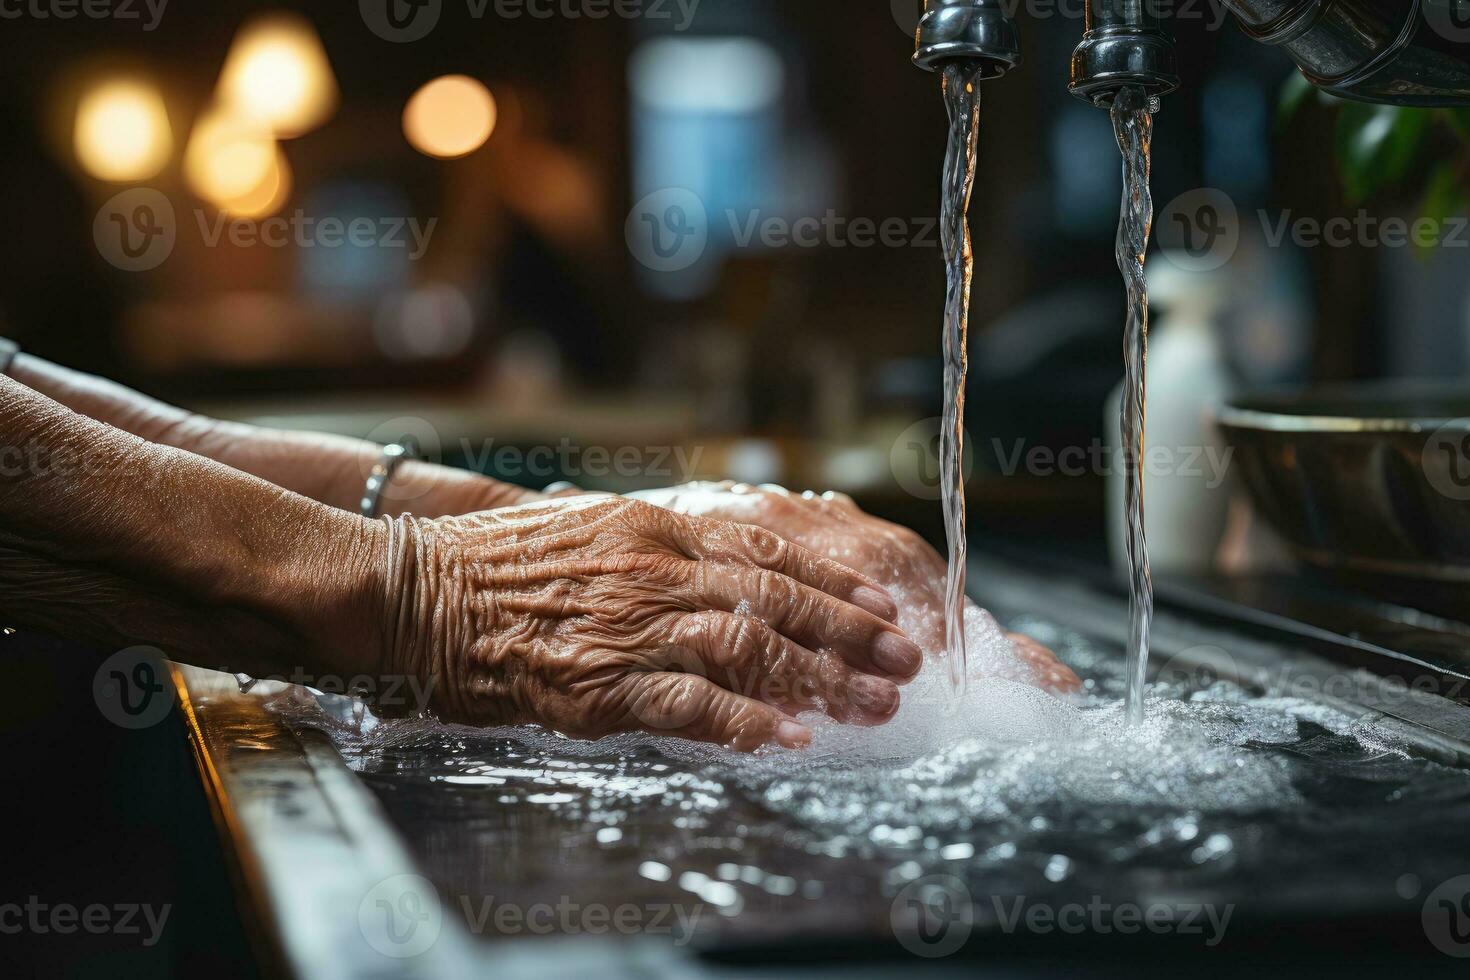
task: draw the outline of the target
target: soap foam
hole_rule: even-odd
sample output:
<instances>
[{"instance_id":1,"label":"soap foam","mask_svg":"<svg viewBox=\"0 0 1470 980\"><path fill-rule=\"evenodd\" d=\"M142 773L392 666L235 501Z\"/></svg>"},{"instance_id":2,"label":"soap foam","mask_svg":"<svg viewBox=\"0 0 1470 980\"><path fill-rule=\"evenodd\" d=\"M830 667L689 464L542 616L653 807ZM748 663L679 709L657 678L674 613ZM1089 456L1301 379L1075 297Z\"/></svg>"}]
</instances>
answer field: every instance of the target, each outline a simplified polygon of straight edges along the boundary
<instances>
[{"instance_id":1,"label":"soap foam","mask_svg":"<svg viewBox=\"0 0 1470 980\"><path fill-rule=\"evenodd\" d=\"M1110 806L1179 811L1238 812L1291 805L1296 799L1285 760L1256 748L1287 744L1298 738L1298 713L1328 730L1351 731L1352 721L1325 707L1291 699L1253 701L1238 688L1222 683L1179 700L1154 696L1143 725L1126 725L1122 703L1113 693L1122 681L1117 671L1092 680L1082 695L1058 696L1034 686L1034 672L989 613L970 605L966 620L970 682L965 696L954 698L943 659L930 650L923 671L903 689L902 706L888 724L872 727L847 726L813 711L799 716L813 731L812 745L799 751L770 747L751 755L666 736L628 733L588 743L530 725L476 731L424 720L346 721L335 728L345 751L383 749L436 731L478 741L509 739L534 757L595 762L616 758L663 759L686 771L702 773L739 794L822 834L870 835L880 828L910 828L916 839L989 821L1025 823L1042 807ZM1091 646L1042 627L1031 629L1067 652ZM924 635L923 624L900 618L910 635ZM1110 662L1099 657L1081 666L1097 670Z\"/></svg>"},{"instance_id":2,"label":"soap foam","mask_svg":"<svg viewBox=\"0 0 1470 980\"><path fill-rule=\"evenodd\" d=\"M482 729L443 725L430 718L377 721L342 698L314 701L297 689L259 690L295 723L323 728L408 835L432 880L453 894L540 895L551 887L588 901L694 902L715 910L699 927L798 936L859 922L888 922L894 894L930 874L958 876L975 896L1107 896L1148 901L1161 894L1216 894L1225 886L1260 906L1312 887L1315 903L1370 899L1408 871L1426 878L1466 854L1443 828L1461 825L1470 811L1470 777L1414 756L1373 724L1308 700L1252 693L1223 680L1200 688L1187 679L1154 685L1142 725L1124 723L1122 659L1113 651L1034 618L1006 623L1051 647L1086 680L1082 694L1058 697L1027 682L1031 672L992 618L972 608L967 619L971 682L963 699L950 698L946 663L931 655L889 725L855 729L809 714L815 738L806 750L771 748L749 755L666 737L630 733L588 743L529 726ZM491 867L464 854L495 855Z\"/></svg>"}]
</instances>

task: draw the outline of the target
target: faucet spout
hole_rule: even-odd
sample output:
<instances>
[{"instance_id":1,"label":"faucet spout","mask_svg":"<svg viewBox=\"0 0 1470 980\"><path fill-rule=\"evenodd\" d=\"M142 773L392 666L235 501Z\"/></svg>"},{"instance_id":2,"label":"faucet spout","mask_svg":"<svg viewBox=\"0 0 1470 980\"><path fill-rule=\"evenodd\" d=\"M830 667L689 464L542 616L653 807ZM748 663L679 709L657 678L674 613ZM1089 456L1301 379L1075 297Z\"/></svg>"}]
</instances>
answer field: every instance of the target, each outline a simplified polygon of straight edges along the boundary
<instances>
[{"instance_id":1,"label":"faucet spout","mask_svg":"<svg viewBox=\"0 0 1470 980\"><path fill-rule=\"evenodd\" d=\"M1222 0L1248 36L1286 51L1309 82L1331 94L1351 100L1418 106L1454 106L1470 104L1470 49L1463 24L1470 0ZM1106 107L1123 86L1138 86L1155 98L1178 87L1173 42L1154 9L1160 0L1087 0L1085 34L1072 56L1070 90L1083 99Z\"/></svg>"},{"instance_id":2,"label":"faucet spout","mask_svg":"<svg viewBox=\"0 0 1470 980\"><path fill-rule=\"evenodd\" d=\"M1102 107L1110 106L1117 93L1125 87L1140 87L1155 106L1157 98L1178 88L1174 39L1164 29L1151 0L1089 0L1085 9L1085 29L1083 38L1072 54L1070 91L1080 98Z\"/></svg>"},{"instance_id":3,"label":"faucet spout","mask_svg":"<svg viewBox=\"0 0 1470 980\"><path fill-rule=\"evenodd\" d=\"M1336 96L1359 101L1418 106L1453 106L1470 104L1470 4L1463 0L1222 0L1248 36L1286 51L1310 83Z\"/></svg>"},{"instance_id":4,"label":"faucet spout","mask_svg":"<svg viewBox=\"0 0 1470 980\"><path fill-rule=\"evenodd\" d=\"M1002 0L927 0L926 9L917 31L914 64L929 71L936 71L946 62L959 60L978 64L983 79L999 77L1020 64L1021 54L1016 27Z\"/></svg>"}]
</instances>

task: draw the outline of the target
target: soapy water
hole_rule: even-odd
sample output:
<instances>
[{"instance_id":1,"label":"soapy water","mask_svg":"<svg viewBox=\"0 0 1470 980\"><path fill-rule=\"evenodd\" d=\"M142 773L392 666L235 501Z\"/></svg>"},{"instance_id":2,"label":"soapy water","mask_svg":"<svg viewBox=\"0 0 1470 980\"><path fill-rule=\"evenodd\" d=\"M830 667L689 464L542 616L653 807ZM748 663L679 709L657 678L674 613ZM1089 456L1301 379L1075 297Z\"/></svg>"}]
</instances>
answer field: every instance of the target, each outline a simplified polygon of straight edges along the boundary
<instances>
[{"instance_id":1,"label":"soapy water","mask_svg":"<svg viewBox=\"0 0 1470 980\"><path fill-rule=\"evenodd\" d=\"M1295 799L1280 760L1251 757L1245 745L1290 743L1298 735L1297 713L1311 709L1314 724L1347 730L1349 719L1304 702L1256 705L1239 696L1190 702L1156 699L1157 711L1142 728L1126 725L1123 704L1105 694L1057 697L1031 684L1031 666L1018 658L994 618L969 603L966 628L972 674L966 697L956 705L944 663L935 657L904 691L901 709L885 726L847 726L814 711L798 717L814 731L811 745L799 751L771 747L751 755L676 738L639 733L617 735L594 742L572 739L531 726L477 729L432 722L367 719L366 724L346 724L332 732L349 755L405 744L432 732L475 741L509 739L538 756L587 761L648 754L711 773L813 831L870 834L879 826L901 824L931 831L969 826L979 820L1022 816L1038 804L1061 799L1081 805L1169 805L1188 801L1209 810L1233 810L1288 805Z\"/></svg>"},{"instance_id":2,"label":"soapy water","mask_svg":"<svg viewBox=\"0 0 1470 980\"><path fill-rule=\"evenodd\" d=\"M1392 735L1317 702L1248 692L1228 682L1155 684L1144 723L1126 723L1119 653L1032 617L1006 623L1050 645L1086 680L1083 693L1059 698L1028 684L1029 671L992 617L970 604L966 619L971 675L967 694L955 704L944 659L934 650L889 725L860 729L808 714L815 738L807 750L768 749L752 756L666 737L630 733L588 743L529 726L480 729L443 725L431 719L379 720L354 709L325 712L301 696L277 696L276 709L329 734L348 764L372 788L442 894L528 903L566 897L582 904L683 902L704 911L696 931L707 942L811 933L892 933L893 898L909 883L936 874L955 876L985 921L995 895L1061 902L1068 895L1128 900L1206 893L1257 907L1304 898L1316 906L1392 900L1404 874L1437 881L1445 868L1470 866L1470 844L1454 831L1470 817L1470 776L1417 756Z\"/></svg>"}]
</instances>

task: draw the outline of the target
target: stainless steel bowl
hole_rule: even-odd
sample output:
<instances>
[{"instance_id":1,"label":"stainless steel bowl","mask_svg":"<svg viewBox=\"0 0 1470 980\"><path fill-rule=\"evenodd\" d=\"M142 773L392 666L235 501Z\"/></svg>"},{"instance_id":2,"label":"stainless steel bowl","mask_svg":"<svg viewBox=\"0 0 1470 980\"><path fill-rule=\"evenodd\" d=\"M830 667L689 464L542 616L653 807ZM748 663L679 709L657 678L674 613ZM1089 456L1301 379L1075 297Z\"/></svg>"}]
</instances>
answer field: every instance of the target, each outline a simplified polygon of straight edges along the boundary
<instances>
[{"instance_id":1,"label":"stainless steel bowl","mask_svg":"<svg viewBox=\"0 0 1470 980\"><path fill-rule=\"evenodd\" d=\"M1220 412L1218 422L1234 453L1233 462L1260 513L1309 565L1338 572L1470 586L1470 384L1410 383L1397 382L1320 388L1292 393L1264 393L1234 400Z\"/></svg>"}]
</instances>

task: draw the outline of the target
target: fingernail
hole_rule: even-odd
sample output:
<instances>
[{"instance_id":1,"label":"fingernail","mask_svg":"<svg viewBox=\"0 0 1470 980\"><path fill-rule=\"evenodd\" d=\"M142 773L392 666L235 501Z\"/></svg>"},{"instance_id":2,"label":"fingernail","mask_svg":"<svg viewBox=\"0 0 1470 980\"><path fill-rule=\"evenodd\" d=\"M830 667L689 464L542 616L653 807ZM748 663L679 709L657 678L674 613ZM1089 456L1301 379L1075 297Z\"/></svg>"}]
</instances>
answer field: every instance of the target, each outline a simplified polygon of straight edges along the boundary
<instances>
[{"instance_id":1,"label":"fingernail","mask_svg":"<svg viewBox=\"0 0 1470 980\"><path fill-rule=\"evenodd\" d=\"M923 655L919 647L901 633L885 632L876 641L873 651L873 661L881 669L889 673L905 677L909 677L917 673L922 663Z\"/></svg>"},{"instance_id":2,"label":"fingernail","mask_svg":"<svg viewBox=\"0 0 1470 980\"><path fill-rule=\"evenodd\" d=\"M812 732L805 726L789 720L780 723L776 731L776 738L779 744L788 748L799 748L807 746L811 742Z\"/></svg>"},{"instance_id":3,"label":"fingernail","mask_svg":"<svg viewBox=\"0 0 1470 980\"><path fill-rule=\"evenodd\" d=\"M882 718L890 717L897 709L900 697L898 688L892 682L872 676L859 676L853 680L849 687L850 696L854 705L865 713Z\"/></svg>"},{"instance_id":4,"label":"fingernail","mask_svg":"<svg viewBox=\"0 0 1470 980\"><path fill-rule=\"evenodd\" d=\"M888 621L895 622L897 615L897 608L896 604L889 594L882 590L868 586L861 586L854 590L851 596L851 602Z\"/></svg>"}]
</instances>

